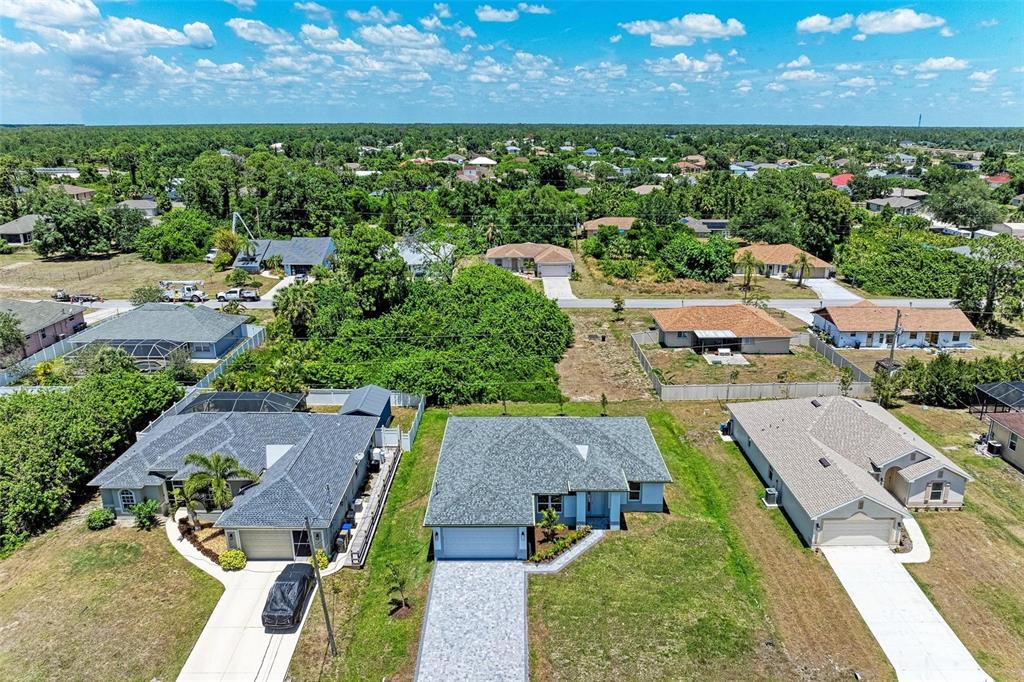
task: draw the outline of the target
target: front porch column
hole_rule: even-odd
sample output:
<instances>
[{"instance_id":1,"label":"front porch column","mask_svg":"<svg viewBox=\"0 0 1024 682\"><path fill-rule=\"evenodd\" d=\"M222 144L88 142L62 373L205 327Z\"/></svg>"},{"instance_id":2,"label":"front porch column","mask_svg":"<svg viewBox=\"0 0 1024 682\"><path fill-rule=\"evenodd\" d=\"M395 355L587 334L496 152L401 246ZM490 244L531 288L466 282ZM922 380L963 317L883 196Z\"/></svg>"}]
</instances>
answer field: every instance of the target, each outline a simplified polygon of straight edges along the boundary
<instances>
[{"instance_id":1,"label":"front porch column","mask_svg":"<svg viewBox=\"0 0 1024 682\"><path fill-rule=\"evenodd\" d=\"M620 528L619 522L620 518L620 508L621 494L613 492L609 494L609 528L612 530L619 530Z\"/></svg>"},{"instance_id":2,"label":"front porch column","mask_svg":"<svg viewBox=\"0 0 1024 682\"><path fill-rule=\"evenodd\" d=\"M578 527L586 523L587 493L582 491L581 491L576 494L576 523Z\"/></svg>"}]
</instances>

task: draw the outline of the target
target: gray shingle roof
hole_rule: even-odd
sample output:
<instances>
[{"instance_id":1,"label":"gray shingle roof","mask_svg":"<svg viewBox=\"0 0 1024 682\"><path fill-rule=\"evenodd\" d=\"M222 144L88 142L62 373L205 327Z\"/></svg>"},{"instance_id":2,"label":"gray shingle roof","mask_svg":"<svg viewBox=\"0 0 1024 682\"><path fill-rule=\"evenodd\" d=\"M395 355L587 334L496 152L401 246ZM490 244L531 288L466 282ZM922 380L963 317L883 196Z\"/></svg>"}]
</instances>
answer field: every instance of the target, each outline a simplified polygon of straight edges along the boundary
<instances>
[{"instance_id":1,"label":"gray shingle roof","mask_svg":"<svg viewBox=\"0 0 1024 682\"><path fill-rule=\"evenodd\" d=\"M38 214L27 214L15 219L0 225L0 234L25 234L33 232L36 222L43 217Z\"/></svg>"},{"instance_id":2,"label":"gray shingle roof","mask_svg":"<svg viewBox=\"0 0 1024 682\"><path fill-rule=\"evenodd\" d=\"M359 414L381 416L390 403L391 392L379 386L373 385L367 385L354 390L346 399L338 414Z\"/></svg>"},{"instance_id":3,"label":"gray shingle roof","mask_svg":"<svg viewBox=\"0 0 1024 682\"><path fill-rule=\"evenodd\" d=\"M19 322L23 334L28 335L41 330L84 311L85 307L71 304L52 301L26 301L10 299L0 299L0 312L12 314Z\"/></svg>"},{"instance_id":4,"label":"gray shingle roof","mask_svg":"<svg viewBox=\"0 0 1024 682\"><path fill-rule=\"evenodd\" d=\"M581 490L626 491L628 482L670 482L671 478L646 420L641 417L610 417L594 418L560 417L489 418L451 417L447 423L424 524L428 526L528 526L534 523L534 494L568 494Z\"/></svg>"},{"instance_id":5,"label":"gray shingle roof","mask_svg":"<svg viewBox=\"0 0 1024 682\"><path fill-rule=\"evenodd\" d=\"M946 467L970 480L969 475L877 404L843 397L820 397L813 400L821 406L815 407L811 399L782 400L729 404L730 411L786 485L787 491L793 495L812 518L864 496L902 513L903 507L873 476L884 464L916 450L927 458L902 470L913 478ZM818 460L825 457L833 466L824 467Z\"/></svg>"},{"instance_id":6,"label":"gray shingle roof","mask_svg":"<svg viewBox=\"0 0 1024 682\"><path fill-rule=\"evenodd\" d=\"M251 244L253 252L260 262L264 261L273 256L280 256L283 265L322 265L335 248L332 239L328 237L295 237L288 240L270 240L264 239L254 240ZM244 253L240 253L235 262L236 266L248 259Z\"/></svg>"},{"instance_id":7,"label":"gray shingle roof","mask_svg":"<svg viewBox=\"0 0 1024 682\"><path fill-rule=\"evenodd\" d=\"M189 343L215 343L248 320L246 316L225 314L203 306L192 306L164 303L148 303L118 317L109 319L75 336L75 341L85 343L100 340L156 339Z\"/></svg>"},{"instance_id":8,"label":"gray shingle roof","mask_svg":"<svg viewBox=\"0 0 1024 682\"><path fill-rule=\"evenodd\" d=\"M193 469L182 464L186 455L195 451L206 455L217 452L235 457L243 467L256 471L266 470L259 483L236 497L233 506L222 515L217 525L221 527L301 527L307 515L314 526L327 526L356 469L355 453L366 453L378 421L372 417L301 413L236 413L196 413L167 417L88 484L103 488L139 488L146 485L161 485L164 479L153 472L182 481ZM292 445L287 451L267 469L266 464L267 445Z\"/></svg>"}]
</instances>

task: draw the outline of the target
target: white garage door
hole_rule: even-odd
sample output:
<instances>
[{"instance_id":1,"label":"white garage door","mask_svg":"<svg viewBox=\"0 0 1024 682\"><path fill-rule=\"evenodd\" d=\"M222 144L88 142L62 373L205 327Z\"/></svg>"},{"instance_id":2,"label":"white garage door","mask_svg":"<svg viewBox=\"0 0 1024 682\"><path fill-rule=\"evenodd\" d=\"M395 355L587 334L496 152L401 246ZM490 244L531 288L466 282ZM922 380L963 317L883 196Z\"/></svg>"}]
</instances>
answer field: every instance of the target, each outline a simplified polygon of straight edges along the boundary
<instances>
[{"instance_id":1,"label":"white garage door","mask_svg":"<svg viewBox=\"0 0 1024 682\"><path fill-rule=\"evenodd\" d=\"M248 559L277 560L293 560L292 536L290 530L240 530L241 547Z\"/></svg>"},{"instance_id":2,"label":"white garage door","mask_svg":"<svg viewBox=\"0 0 1024 682\"><path fill-rule=\"evenodd\" d=\"M465 528L445 528L442 532L442 559L516 559L518 551L518 528L481 528L467 527Z\"/></svg>"},{"instance_id":3,"label":"white garage door","mask_svg":"<svg viewBox=\"0 0 1024 682\"><path fill-rule=\"evenodd\" d=\"M819 541L820 545L840 546L847 545L888 545L894 522L890 519L857 518L859 519L825 519L823 523Z\"/></svg>"},{"instance_id":4,"label":"white garage door","mask_svg":"<svg viewBox=\"0 0 1024 682\"><path fill-rule=\"evenodd\" d=\"M557 265L545 264L538 264L537 266L538 274L542 277L568 277L571 273L571 266L568 264Z\"/></svg>"}]
</instances>

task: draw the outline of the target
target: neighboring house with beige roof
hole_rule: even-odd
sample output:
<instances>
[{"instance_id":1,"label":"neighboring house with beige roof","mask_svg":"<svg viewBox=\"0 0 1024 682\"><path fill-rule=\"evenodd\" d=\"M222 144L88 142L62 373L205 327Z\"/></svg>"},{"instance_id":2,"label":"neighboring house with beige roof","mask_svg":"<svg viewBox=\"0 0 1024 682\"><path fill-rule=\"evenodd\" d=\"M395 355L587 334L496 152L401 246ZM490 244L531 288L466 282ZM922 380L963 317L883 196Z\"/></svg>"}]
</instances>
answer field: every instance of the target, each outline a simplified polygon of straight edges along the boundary
<instances>
[{"instance_id":1,"label":"neighboring house with beige roof","mask_svg":"<svg viewBox=\"0 0 1024 682\"><path fill-rule=\"evenodd\" d=\"M865 300L850 306L827 306L812 312L814 329L825 333L836 347L871 348L885 348L891 346L899 312L899 335L895 342L898 347L968 347L976 329L963 312L955 308L882 307Z\"/></svg>"},{"instance_id":2,"label":"neighboring house with beige roof","mask_svg":"<svg viewBox=\"0 0 1024 682\"><path fill-rule=\"evenodd\" d=\"M72 198L80 203L88 203L95 195L96 191L92 189L70 184L60 184L55 186Z\"/></svg>"},{"instance_id":3,"label":"neighboring house with beige roof","mask_svg":"<svg viewBox=\"0 0 1024 682\"><path fill-rule=\"evenodd\" d=\"M728 404L731 414L729 432L767 487L776 490L776 503L782 508L805 543L811 547L842 545L898 545L903 520L911 515L906 508L925 509L961 508L969 475L876 403L835 396L814 398Z\"/></svg>"},{"instance_id":4,"label":"neighboring house with beige roof","mask_svg":"<svg viewBox=\"0 0 1024 682\"><path fill-rule=\"evenodd\" d=\"M575 260L571 252L566 248L553 245L530 243L512 243L491 248L486 252L485 257L489 263L516 273L528 272L532 262L535 275L541 277L569 277L573 271Z\"/></svg>"},{"instance_id":5,"label":"neighboring house with beige roof","mask_svg":"<svg viewBox=\"0 0 1024 682\"><path fill-rule=\"evenodd\" d=\"M649 194L654 191L663 189L662 185L654 184L643 184L632 188L631 191L638 195L644 196Z\"/></svg>"},{"instance_id":6,"label":"neighboring house with beige roof","mask_svg":"<svg viewBox=\"0 0 1024 682\"><path fill-rule=\"evenodd\" d=\"M1024 471L1024 412L1017 412L994 413L989 416L990 421L988 435L989 442L999 443L1001 447L1000 455L1004 459Z\"/></svg>"},{"instance_id":7,"label":"neighboring house with beige roof","mask_svg":"<svg viewBox=\"0 0 1024 682\"><path fill-rule=\"evenodd\" d=\"M808 253L791 244L770 244L758 243L742 247L736 250L734 261L739 262L745 252L752 252L755 258L763 264L760 268L760 274L770 277L774 276L795 275L793 271L793 264L800 253L807 253L810 266L804 273L804 279L813 278L828 278L834 274L835 269L832 264Z\"/></svg>"},{"instance_id":8,"label":"neighboring house with beige roof","mask_svg":"<svg viewBox=\"0 0 1024 682\"><path fill-rule=\"evenodd\" d=\"M616 227L621 235L630 229L638 218L634 217L618 217L606 216L586 221L582 224L582 233L587 237L595 235L602 226Z\"/></svg>"},{"instance_id":9,"label":"neighboring house with beige roof","mask_svg":"<svg viewBox=\"0 0 1024 682\"><path fill-rule=\"evenodd\" d=\"M679 308L658 310L654 314L660 344L665 347L676 348L691 348L697 353L725 348L744 353L765 354L789 354L792 333L760 308L741 304L723 306L686 306Z\"/></svg>"}]
</instances>

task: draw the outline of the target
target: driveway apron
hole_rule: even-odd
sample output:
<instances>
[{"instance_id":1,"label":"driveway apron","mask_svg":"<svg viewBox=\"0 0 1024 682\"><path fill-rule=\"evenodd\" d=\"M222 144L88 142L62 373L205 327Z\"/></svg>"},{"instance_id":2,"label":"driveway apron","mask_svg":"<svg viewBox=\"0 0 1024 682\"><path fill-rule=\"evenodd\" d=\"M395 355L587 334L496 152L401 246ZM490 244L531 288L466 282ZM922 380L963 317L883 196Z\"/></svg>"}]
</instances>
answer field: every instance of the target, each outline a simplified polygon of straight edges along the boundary
<instances>
[{"instance_id":1,"label":"driveway apron","mask_svg":"<svg viewBox=\"0 0 1024 682\"><path fill-rule=\"evenodd\" d=\"M501 561L438 561L434 567L415 677L418 682L452 681L523 682L528 678L526 627L526 576L521 562Z\"/></svg>"}]
</instances>

